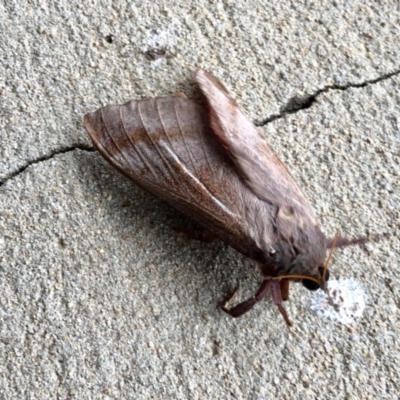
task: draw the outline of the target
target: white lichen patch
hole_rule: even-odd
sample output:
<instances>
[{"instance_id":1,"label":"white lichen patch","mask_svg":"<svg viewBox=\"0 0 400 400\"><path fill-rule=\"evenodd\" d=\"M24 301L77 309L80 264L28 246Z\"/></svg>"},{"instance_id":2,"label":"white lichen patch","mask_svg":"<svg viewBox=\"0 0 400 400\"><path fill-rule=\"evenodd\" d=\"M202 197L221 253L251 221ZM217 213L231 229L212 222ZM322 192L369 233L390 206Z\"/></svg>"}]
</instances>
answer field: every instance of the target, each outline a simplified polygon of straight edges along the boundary
<instances>
[{"instance_id":1,"label":"white lichen patch","mask_svg":"<svg viewBox=\"0 0 400 400\"><path fill-rule=\"evenodd\" d=\"M165 64L166 60L174 55L174 48L177 38L177 34L174 23L172 24L166 29L159 29L154 31L147 39L142 49L143 53L146 57L151 63L153 67L158 67Z\"/></svg>"},{"instance_id":2,"label":"white lichen patch","mask_svg":"<svg viewBox=\"0 0 400 400\"><path fill-rule=\"evenodd\" d=\"M328 283L328 291L329 295L320 289L313 297L311 308L319 316L330 320L334 322L348 326L353 325L358 318L361 317L365 307L365 293L362 287L357 281L349 279L341 279L337 280L330 280Z\"/></svg>"},{"instance_id":3,"label":"white lichen patch","mask_svg":"<svg viewBox=\"0 0 400 400\"><path fill-rule=\"evenodd\" d=\"M163 29L156 31L147 39L147 43L145 44L149 47L154 48L163 48L161 47L171 48L175 43L176 39L176 35L172 27L168 29Z\"/></svg>"}]
</instances>

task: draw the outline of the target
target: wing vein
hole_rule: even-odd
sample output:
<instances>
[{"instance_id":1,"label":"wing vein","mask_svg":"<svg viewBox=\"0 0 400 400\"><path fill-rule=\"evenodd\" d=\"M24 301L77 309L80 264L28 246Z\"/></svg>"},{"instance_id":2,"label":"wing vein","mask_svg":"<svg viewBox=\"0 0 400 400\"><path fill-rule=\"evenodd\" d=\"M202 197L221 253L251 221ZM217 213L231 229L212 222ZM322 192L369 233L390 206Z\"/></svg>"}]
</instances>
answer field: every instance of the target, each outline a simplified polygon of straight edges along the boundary
<instances>
[{"instance_id":1,"label":"wing vein","mask_svg":"<svg viewBox=\"0 0 400 400\"><path fill-rule=\"evenodd\" d=\"M204 155L204 157L207 163L209 168L212 173L214 180L215 178L215 172L211 162L210 162L209 158L204 141L204 135L198 135L200 136L200 140Z\"/></svg>"},{"instance_id":2,"label":"wing vein","mask_svg":"<svg viewBox=\"0 0 400 400\"><path fill-rule=\"evenodd\" d=\"M126 156L119 146L110 133L109 129L107 126L106 121L104 117L104 113L103 112L104 108L101 108L100 110L102 123L107 134L111 141L118 150L119 153L123 155L122 156L127 164L127 165L131 165L130 164ZM114 159L114 157L103 145L103 149L108 153L110 159Z\"/></svg>"},{"instance_id":3,"label":"wing vein","mask_svg":"<svg viewBox=\"0 0 400 400\"><path fill-rule=\"evenodd\" d=\"M211 193L203 183L188 170L186 169L184 165L182 165L182 167L185 171L186 175L188 175L198 186L202 188L207 195L217 204L220 209L225 210L223 211L233 217L237 218L237 215L230 210L230 209ZM215 214L213 214L212 210L203 206L205 202L202 204L196 202L196 205L201 209L214 216L215 219ZM177 157L175 153L171 152L171 150L167 148L166 147L166 151L170 152L171 157L175 158Z\"/></svg>"},{"instance_id":4,"label":"wing vein","mask_svg":"<svg viewBox=\"0 0 400 400\"><path fill-rule=\"evenodd\" d=\"M160 112L159 103L159 99L157 98L156 97L155 101L157 112L159 117L160 123L162 127L166 137L167 138L170 145L171 149L173 149L173 147L171 139L167 130L165 127L165 125L162 117Z\"/></svg>"},{"instance_id":5,"label":"wing vein","mask_svg":"<svg viewBox=\"0 0 400 400\"><path fill-rule=\"evenodd\" d=\"M195 171L196 175L198 175L198 171L195 165L195 164L192 153L191 152L188 145L182 128L180 119L176 106L176 101L174 101L173 104L175 115L180 135L184 144L194 171Z\"/></svg>"},{"instance_id":6,"label":"wing vein","mask_svg":"<svg viewBox=\"0 0 400 400\"><path fill-rule=\"evenodd\" d=\"M160 158L168 171L169 171L171 177L179 187L183 187L188 195L188 191L186 187L182 181L177 180L177 178L173 170L160 149L152 138L148 131L143 119L142 113L140 109L140 103L138 103L138 114L142 124L144 126L146 134L154 148L157 152L159 154ZM161 124L164 131L164 134L166 134L165 129L162 123L160 114L158 114L160 119Z\"/></svg>"},{"instance_id":7,"label":"wing vein","mask_svg":"<svg viewBox=\"0 0 400 400\"><path fill-rule=\"evenodd\" d=\"M138 155L142 162L153 175L156 179L157 177L157 175L155 171L151 167L148 163L146 159L139 149L131 139L131 138L127 131L124 121L122 117L122 112L121 114L122 107L120 107L119 110L119 112L123 128L126 136L131 145Z\"/></svg>"}]
</instances>

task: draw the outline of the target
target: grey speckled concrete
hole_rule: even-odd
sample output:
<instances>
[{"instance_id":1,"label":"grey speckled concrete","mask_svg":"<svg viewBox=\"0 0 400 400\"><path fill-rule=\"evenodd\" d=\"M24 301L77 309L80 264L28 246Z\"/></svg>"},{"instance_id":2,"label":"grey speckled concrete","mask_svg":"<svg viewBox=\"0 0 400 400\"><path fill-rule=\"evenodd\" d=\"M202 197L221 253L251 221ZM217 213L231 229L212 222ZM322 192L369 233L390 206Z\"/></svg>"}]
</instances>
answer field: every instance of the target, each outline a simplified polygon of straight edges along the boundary
<instances>
[{"instance_id":1,"label":"grey speckled concrete","mask_svg":"<svg viewBox=\"0 0 400 400\"><path fill-rule=\"evenodd\" d=\"M400 277L400 240L397 232L400 222L400 4L396 2L337 1L321 7L319 2L277 2L271 6L262 1L187 2L179 5L166 1L151 2L71 1L16 1L0 5L0 399L153 399L272 399L398 399L400 376ZM261 128L296 177L318 213L328 235L339 229L349 235L390 232L391 236L377 244L335 252L331 270L334 275L359 280L368 296L368 305L362 319L351 329L322 320L309 309L312 294L295 285L287 308L296 324L291 334L269 299L239 320L231 320L216 307L238 282L242 299L253 293L260 277L239 255L221 243L206 245L183 238L172 229L190 224L167 206L126 181L95 153L81 124L83 114L105 104L180 91L197 95L191 74L197 65L206 68L223 80L255 122L272 120ZM286 113L296 99L307 100L296 113Z\"/></svg>"}]
</instances>

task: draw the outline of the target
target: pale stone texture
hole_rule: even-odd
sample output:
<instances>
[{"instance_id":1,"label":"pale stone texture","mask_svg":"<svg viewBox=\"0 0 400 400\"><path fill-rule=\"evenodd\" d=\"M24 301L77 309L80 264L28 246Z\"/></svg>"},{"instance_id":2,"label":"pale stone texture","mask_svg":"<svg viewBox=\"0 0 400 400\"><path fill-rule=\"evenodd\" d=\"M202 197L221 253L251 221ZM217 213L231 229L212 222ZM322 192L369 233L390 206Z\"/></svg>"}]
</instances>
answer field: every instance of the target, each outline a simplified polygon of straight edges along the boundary
<instances>
[{"instance_id":1,"label":"pale stone texture","mask_svg":"<svg viewBox=\"0 0 400 400\"><path fill-rule=\"evenodd\" d=\"M44 1L30 2L19 0L0 5L0 399L151 399L155 398L176 399L317 399L396 399L399 391L400 323L400 243L398 235L400 220L400 6L398 2L301 2L178 2ZM240 282L239 299L253 295L260 276L241 256L218 241L209 245L184 238L173 229L191 225L166 205L125 180L94 151L81 123L84 114L106 104L182 91L197 97L191 73L199 65L222 79L254 122L264 124L261 130L291 170L315 208L327 233L332 237L337 229L349 236L388 232L389 236L380 242L335 252L330 271L336 277L356 279L367 294L367 308L357 324L349 328L319 318L310 309L312 294L295 284L287 308L295 324L291 333L269 299L241 319L233 320L219 310L218 304ZM311 107L290 114L286 113L298 99Z\"/></svg>"}]
</instances>

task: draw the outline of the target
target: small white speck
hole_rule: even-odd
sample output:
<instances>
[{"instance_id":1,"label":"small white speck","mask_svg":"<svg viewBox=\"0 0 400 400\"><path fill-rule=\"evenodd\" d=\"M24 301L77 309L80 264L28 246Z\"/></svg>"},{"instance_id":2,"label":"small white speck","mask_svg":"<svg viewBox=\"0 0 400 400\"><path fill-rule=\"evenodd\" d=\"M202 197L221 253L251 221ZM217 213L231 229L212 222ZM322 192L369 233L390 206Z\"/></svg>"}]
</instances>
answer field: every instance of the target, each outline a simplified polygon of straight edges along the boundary
<instances>
[{"instance_id":1,"label":"small white speck","mask_svg":"<svg viewBox=\"0 0 400 400\"><path fill-rule=\"evenodd\" d=\"M157 48L162 47L170 47L174 45L176 40L176 36L173 30L171 29L165 29L159 31L155 33L150 37L149 37L147 41L147 45L153 47Z\"/></svg>"},{"instance_id":2,"label":"small white speck","mask_svg":"<svg viewBox=\"0 0 400 400\"><path fill-rule=\"evenodd\" d=\"M362 316L365 306L365 293L362 287L357 281L349 279L340 279L338 280L330 280L328 283L328 290L329 296L321 290L313 297L311 308L319 316L337 323L348 326L354 324L355 320Z\"/></svg>"}]
</instances>

